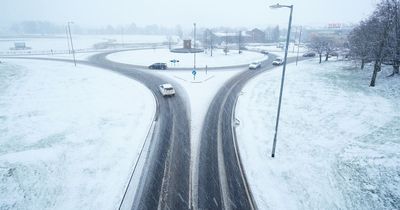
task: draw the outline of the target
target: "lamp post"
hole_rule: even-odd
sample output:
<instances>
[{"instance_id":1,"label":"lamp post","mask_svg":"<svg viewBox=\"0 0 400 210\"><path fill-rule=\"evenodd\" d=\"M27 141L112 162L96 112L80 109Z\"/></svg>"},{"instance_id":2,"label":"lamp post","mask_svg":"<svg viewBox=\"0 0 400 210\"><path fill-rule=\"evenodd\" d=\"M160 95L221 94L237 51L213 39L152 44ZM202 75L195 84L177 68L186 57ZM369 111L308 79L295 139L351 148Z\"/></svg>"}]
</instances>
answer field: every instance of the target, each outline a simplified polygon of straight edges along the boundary
<instances>
[{"instance_id":1,"label":"lamp post","mask_svg":"<svg viewBox=\"0 0 400 210\"><path fill-rule=\"evenodd\" d=\"M270 8L273 9L286 8L290 8L290 14L288 28L286 43L285 53L284 58L283 68L281 82L279 100L277 114L275 130L275 134L274 136L272 152L271 157L275 157L275 152L277 140L277 136L279 123L280 112L282 99L282 96L284 84L285 72L286 68L287 58L289 43L291 28L292 19L293 5L283 5L277 4L275 5L271 5Z\"/></svg>"},{"instance_id":2,"label":"lamp post","mask_svg":"<svg viewBox=\"0 0 400 210\"><path fill-rule=\"evenodd\" d=\"M193 45L194 49L194 66L193 70L196 70L196 23L192 24L194 25L194 41Z\"/></svg>"},{"instance_id":3,"label":"lamp post","mask_svg":"<svg viewBox=\"0 0 400 210\"><path fill-rule=\"evenodd\" d=\"M69 33L68 26L65 26L67 39L68 50L68 54L72 53L71 52L70 46L70 42Z\"/></svg>"},{"instance_id":4,"label":"lamp post","mask_svg":"<svg viewBox=\"0 0 400 210\"><path fill-rule=\"evenodd\" d=\"M69 21L67 24L68 25L68 29L71 45L73 57L75 67L76 65L75 53L74 48L72 38L70 26L70 24L72 24L74 23Z\"/></svg>"},{"instance_id":5,"label":"lamp post","mask_svg":"<svg viewBox=\"0 0 400 210\"><path fill-rule=\"evenodd\" d=\"M299 52L299 49L301 40L302 32L302 26L300 29L300 33L298 42L298 46L296 60L296 67L298 63Z\"/></svg>"}]
</instances>

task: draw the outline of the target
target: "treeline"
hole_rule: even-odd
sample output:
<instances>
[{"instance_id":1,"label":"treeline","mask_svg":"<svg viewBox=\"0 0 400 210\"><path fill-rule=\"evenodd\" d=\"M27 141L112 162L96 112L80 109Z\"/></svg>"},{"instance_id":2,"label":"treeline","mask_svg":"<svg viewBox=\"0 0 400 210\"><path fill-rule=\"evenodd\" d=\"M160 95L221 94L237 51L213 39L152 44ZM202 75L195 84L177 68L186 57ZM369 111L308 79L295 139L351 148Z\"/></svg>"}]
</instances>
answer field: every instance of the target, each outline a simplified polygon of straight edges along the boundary
<instances>
[{"instance_id":1,"label":"treeline","mask_svg":"<svg viewBox=\"0 0 400 210\"><path fill-rule=\"evenodd\" d=\"M362 70L367 62L373 62L374 66L370 84L370 86L374 87L377 75L381 70L382 64L393 66L393 73L388 76L393 76L399 74L400 58L400 0L384 0L379 3L371 16L367 19L360 22L358 26L353 29L349 36L349 45L352 57L361 61Z\"/></svg>"},{"instance_id":2,"label":"treeline","mask_svg":"<svg viewBox=\"0 0 400 210\"><path fill-rule=\"evenodd\" d=\"M88 28L82 27L75 23L71 25L74 33L81 34L135 34L158 35L181 35L183 32L181 26L178 25L174 27L163 27L155 24L143 26L138 26L134 23L128 25L122 26L115 26L109 25L102 27L92 28ZM66 29L65 30L66 25L55 24L51 22L45 21L25 21L16 23L7 28L7 27L2 29L2 33L7 34L16 34L20 35L27 34L39 34L44 35L61 34L65 33Z\"/></svg>"},{"instance_id":3,"label":"treeline","mask_svg":"<svg viewBox=\"0 0 400 210\"><path fill-rule=\"evenodd\" d=\"M338 56L338 52L336 52L337 50L342 49L347 47L347 43L342 39L340 39L340 37L315 34L310 37L310 41L307 45L308 48L318 54L319 58L319 63L323 62L322 61L322 57L324 56L325 57L325 61L328 61L329 57L334 56Z\"/></svg>"},{"instance_id":4,"label":"treeline","mask_svg":"<svg viewBox=\"0 0 400 210\"><path fill-rule=\"evenodd\" d=\"M192 36L193 31L191 25L183 29L181 25L177 25L173 27L166 27L155 24L142 26L138 26L134 23L126 25L108 25L101 27L81 27L78 22L71 25L72 32L78 34L132 34L155 35L175 35L182 38L185 36ZM52 35L65 33L66 29L65 29L67 22L63 25L45 21L24 21L10 25L12 26L0 28L0 34L24 35L29 34ZM281 30L285 31L287 29L280 29L278 25L275 27L269 27L264 30L266 34L266 41L277 42L280 40L280 34L283 34ZM245 27L215 27L212 31L223 32L236 32L249 30ZM200 26L197 33L201 34L206 28Z\"/></svg>"}]
</instances>

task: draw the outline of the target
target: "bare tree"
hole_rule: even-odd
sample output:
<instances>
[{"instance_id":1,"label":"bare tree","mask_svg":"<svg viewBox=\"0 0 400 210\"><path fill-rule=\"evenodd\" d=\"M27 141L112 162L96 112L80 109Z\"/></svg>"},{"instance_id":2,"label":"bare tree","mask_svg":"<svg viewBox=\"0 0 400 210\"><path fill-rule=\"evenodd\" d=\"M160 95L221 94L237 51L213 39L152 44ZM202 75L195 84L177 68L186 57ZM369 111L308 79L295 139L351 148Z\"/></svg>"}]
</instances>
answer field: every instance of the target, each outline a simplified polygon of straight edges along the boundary
<instances>
[{"instance_id":1,"label":"bare tree","mask_svg":"<svg viewBox=\"0 0 400 210\"><path fill-rule=\"evenodd\" d=\"M390 8L389 12L392 13L392 16L390 24L390 30L388 39L387 55L389 63L389 64L393 66L393 71L391 75L388 76L394 76L395 74L399 74L400 60L400 4L399 0L391 0L391 1L387 3Z\"/></svg>"},{"instance_id":2,"label":"bare tree","mask_svg":"<svg viewBox=\"0 0 400 210\"><path fill-rule=\"evenodd\" d=\"M386 0L378 4L376 9L373 14L368 21L369 29L369 33L376 35L372 36L370 41L372 46L372 57L374 60L374 68L373 73L371 79L370 86L373 87L375 86L377 74L381 69L382 64L384 61L388 51L387 49L388 45L390 32L394 17L393 12L393 8L390 0Z\"/></svg>"},{"instance_id":3,"label":"bare tree","mask_svg":"<svg viewBox=\"0 0 400 210\"><path fill-rule=\"evenodd\" d=\"M371 46L369 42L370 38L369 37L370 35L368 31L368 26L367 22L363 21L360 24L352 30L348 37L350 50L351 50L351 54L357 59L361 59L361 69L364 69L365 63L367 60L369 56L371 50L370 48Z\"/></svg>"},{"instance_id":4,"label":"bare tree","mask_svg":"<svg viewBox=\"0 0 400 210\"><path fill-rule=\"evenodd\" d=\"M377 6L377 7L369 19L360 23L358 27L354 28L349 37L349 42L352 53L358 58L361 59L362 63L361 68L364 68L364 64L367 59L374 62L373 72L371 77L370 86L374 88L376 81L377 75L381 70L382 64L386 64L393 65L393 71L392 75L398 74L400 63L400 41L399 4L400 6L399 0L382 0Z\"/></svg>"},{"instance_id":5,"label":"bare tree","mask_svg":"<svg viewBox=\"0 0 400 210\"><path fill-rule=\"evenodd\" d=\"M329 58L332 53L337 49L338 45L339 42L334 38L330 37L323 37L321 38L325 40L324 42L324 46L323 44L325 55L325 61L328 61Z\"/></svg>"},{"instance_id":6,"label":"bare tree","mask_svg":"<svg viewBox=\"0 0 400 210\"><path fill-rule=\"evenodd\" d=\"M315 35L311 37L310 43L307 47L314 51L319 55L319 63L323 62L322 61L322 56L325 51L327 43L326 38L322 36L318 35Z\"/></svg>"}]
</instances>

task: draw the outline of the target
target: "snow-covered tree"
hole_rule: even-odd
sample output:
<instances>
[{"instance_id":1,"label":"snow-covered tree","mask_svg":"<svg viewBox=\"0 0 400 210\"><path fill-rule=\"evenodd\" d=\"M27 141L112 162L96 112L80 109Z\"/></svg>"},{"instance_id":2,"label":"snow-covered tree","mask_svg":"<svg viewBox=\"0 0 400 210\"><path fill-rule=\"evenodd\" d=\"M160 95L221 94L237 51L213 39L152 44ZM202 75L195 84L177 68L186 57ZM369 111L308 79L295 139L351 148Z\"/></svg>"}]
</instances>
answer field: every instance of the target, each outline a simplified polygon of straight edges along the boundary
<instances>
[{"instance_id":1,"label":"snow-covered tree","mask_svg":"<svg viewBox=\"0 0 400 210\"><path fill-rule=\"evenodd\" d=\"M388 60L387 56L388 54L389 39L393 22L394 15L393 14L393 8L391 2L393 0L386 0L378 4L376 9L373 14L368 21L369 25L369 33L376 35L372 36L370 41L372 45L372 58L374 61L374 68L370 84L371 87L374 87L377 75L377 73L381 70L381 66L385 59Z\"/></svg>"},{"instance_id":2,"label":"snow-covered tree","mask_svg":"<svg viewBox=\"0 0 400 210\"><path fill-rule=\"evenodd\" d=\"M308 47L309 48L314 51L319 55L319 63L323 62L322 61L322 55L324 54L326 47L328 44L326 37L324 37L320 35L313 35L310 40Z\"/></svg>"},{"instance_id":3,"label":"snow-covered tree","mask_svg":"<svg viewBox=\"0 0 400 210\"><path fill-rule=\"evenodd\" d=\"M353 54L362 60L362 69L367 59L374 62L374 67L371 79L370 86L375 86L376 77L381 68L382 64L386 64L393 65L393 75L399 73L400 59L400 7L400 0L382 0L377 6L377 7L371 16L365 21L361 22L359 26L355 28L350 34L349 39L349 43Z\"/></svg>"},{"instance_id":4,"label":"snow-covered tree","mask_svg":"<svg viewBox=\"0 0 400 210\"><path fill-rule=\"evenodd\" d=\"M339 46L339 41L332 37L321 37L325 40L325 44L323 45L324 49L325 57L325 61L329 61L328 60L330 56Z\"/></svg>"},{"instance_id":5,"label":"snow-covered tree","mask_svg":"<svg viewBox=\"0 0 400 210\"><path fill-rule=\"evenodd\" d=\"M389 76L394 76L395 74L399 74L400 60L400 1L398 0L391 0L388 4L391 9L389 10L392 14L392 18L391 23L389 35L388 39L387 54L389 64L393 66L393 73Z\"/></svg>"},{"instance_id":6,"label":"snow-covered tree","mask_svg":"<svg viewBox=\"0 0 400 210\"><path fill-rule=\"evenodd\" d=\"M370 40L368 36L371 36L368 31L368 26L367 22L363 21L358 25L358 26L353 29L348 38L351 56L352 54L354 58L362 60L361 61L361 69L364 69L365 63L368 60L371 50L370 48L371 46L368 40Z\"/></svg>"}]
</instances>

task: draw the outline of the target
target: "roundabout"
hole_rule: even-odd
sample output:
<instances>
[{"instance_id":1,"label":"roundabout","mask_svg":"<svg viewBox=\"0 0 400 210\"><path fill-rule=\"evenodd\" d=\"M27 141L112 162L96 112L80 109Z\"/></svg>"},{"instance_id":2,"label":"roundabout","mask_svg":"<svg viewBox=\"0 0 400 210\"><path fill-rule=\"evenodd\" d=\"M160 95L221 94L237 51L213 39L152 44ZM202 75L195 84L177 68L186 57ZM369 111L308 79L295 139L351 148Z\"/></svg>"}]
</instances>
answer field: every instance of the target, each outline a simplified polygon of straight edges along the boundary
<instances>
[{"instance_id":1,"label":"roundabout","mask_svg":"<svg viewBox=\"0 0 400 210\"><path fill-rule=\"evenodd\" d=\"M193 69L194 55L193 53L174 53L167 49L146 49L144 50L139 50L125 51L113 53L107 56L108 60L120 63L134 65L140 67L147 68L154 63L166 63L169 69ZM236 51L232 50L226 54L224 53L222 49L214 49L212 57L209 52L196 53L196 65L197 69L212 68L229 68L233 67L246 66L255 61L265 61L269 57L265 55L257 52L244 51L240 54Z\"/></svg>"}]
</instances>

